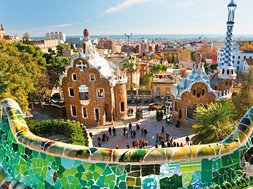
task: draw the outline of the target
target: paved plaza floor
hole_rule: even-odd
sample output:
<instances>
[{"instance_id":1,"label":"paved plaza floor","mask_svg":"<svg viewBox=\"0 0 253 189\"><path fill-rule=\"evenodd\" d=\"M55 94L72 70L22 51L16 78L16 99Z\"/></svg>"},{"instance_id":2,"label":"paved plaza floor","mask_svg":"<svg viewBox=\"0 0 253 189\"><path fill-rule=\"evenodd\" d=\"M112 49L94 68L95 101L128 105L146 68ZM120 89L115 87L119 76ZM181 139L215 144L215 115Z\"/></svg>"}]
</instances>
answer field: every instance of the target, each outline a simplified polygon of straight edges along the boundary
<instances>
[{"instance_id":1,"label":"paved plaza floor","mask_svg":"<svg viewBox=\"0 0 253 189\"><path fill-rule=\"evenodd\" d=\"M147 107L143 107L144 109L144 116L142 120L137 121L134 116L129 117L128 119L123 121L117 122L113 125L93 127L87 127L87 130L93 134L93 146L98 146L98 138L99 136L102 140L102 136L104 133L109 136L109 140L105 142L101 142L101 147L112 148L116 148L116 144L120 148L127 148L127 144L132 148L132 140L138 140L142 139L148 141L148 147L154 147L156 144L156 134L160 135L162 130L162 126L164 126L164 131L169 134L169 137L175 138L175 141L180 143L186 144L186 139L185 141L186 136L192 137L194 134L192 127L188 126L181 126L178 128L175 127L175 123L167 125L164 118L161 122L156 120L156 111L151 111L149 112ZM141 131L136 132L136 139L132 139L129 134L128 137L123 135L123 128L126 127L127 129L130 122L132 123L132 130L136 130L136 123L140 124L140 127L147 130L148 132L146 136L141 136ZM109 127L115 127L116 131L116 136L109 135L108 130ZM135 108L136 107L130 107Z\"/></svg>"}]
</instances>

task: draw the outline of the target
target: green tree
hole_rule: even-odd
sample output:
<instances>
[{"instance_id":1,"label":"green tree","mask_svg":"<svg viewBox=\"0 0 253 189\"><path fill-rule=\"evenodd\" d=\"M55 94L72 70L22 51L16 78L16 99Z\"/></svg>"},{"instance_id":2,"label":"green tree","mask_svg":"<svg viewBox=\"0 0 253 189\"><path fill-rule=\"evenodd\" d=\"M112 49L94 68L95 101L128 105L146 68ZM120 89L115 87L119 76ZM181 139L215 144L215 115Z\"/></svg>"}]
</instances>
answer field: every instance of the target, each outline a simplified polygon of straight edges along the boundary
<instances>
[{"instance_id":1,"label":"green tree","mask_svg":"<svg viewBox=\"0 0 253 189\"><path fill-rule=\"evenodd\" d=\"M68 49L72 49L71 48L69 44L60 44L56 46L57 55L63 56L63 51Z\"/></svg>"},{"instance_id":2,"label":"green tree","mask_svg":"<svg viewBox=\"0 0 253 189\"><path fill-rule=\"evenodd\" d=\"M248 74L246 74L238 73L238 77L237 79L241 84L241 91L232 98L233 100L233 102L236 108L236 119L238 119L242 118L249 108L253 106L253 96L252 92L253 88L253 71L251 68Z\"/></svg>"},{"instance_id":3,"label":"green tree","mask_svg":"<svg viewBox=\"0 0 253 189\"><path fill-rule=\"evenodd\" d=\"M45 60L42 56L42 51L38 48L31 45L20 43L11 43L0 41L0 94L1 98L12 98L18 102L24 112L28 111L28 95L35 90L36 83L39 81L42 72L46 64Z\"/></svg>"},{"instance_id":4,"label":"green tree","mask_svg":"<svg viewBox=\"0 0 253 189\"><path fill-rule=\"evenodd\" d=\"M209 105L205 106L201 106L197 107L196 112L196 124L192 126L194 127L192 128L196 129L196 133L192 140L194 144L204 144L216 142L220 141L226 138L233 131L235 127L235 122L234 124L233 117L235 112L235 108L233 104L228 100L227 99L223 99L215 103L210 103Z\"/></svg>"},{"instance_id":5,"label":"green tree","mask_svg":"<svg viewBox=\"0 0 253 189\"><path fill-rule=\"evenodd\" d=\"M168 67L169 66L167 66L163 64L159 63L155 65L151 68L151 71L146 73L144 80L144 82L149 90L150 88L151 90L152 84L152 78L154 74L160 74L166 71Z\"/></svg>"},{"instance_id":6,"label":"green tree","mask_svg":"<svg viewBox=\"0 0 253 189\"><path fill-rule=\"evenodd\" d=\"M29 42L29 38L30 40L31 36L27 31L25 34L24 32L23 39L23 43L28 44Z\"/></svg>"},{"instance_id":7,"label":"green tree","mask_svg":"<svg viewBox=\"0 0 253 189\"><path fill-rule=\"evenodd\" d=\"M124 58L124 62L123 66L130 75L130 89L133 90L133 81L132 79L134 71L135 73L138 69L139 70L140 65L139 64L137 61L137 60L136 56L133 56L132 55L128 56L125 60Z\"/></svg>"},{"instance_id":8,"label":"green tree","mask_svg":"<svg viewBox=\"0 0 253 189\"><path fill-rule=\"evenodd\" d=\"M55 87L59 86L59 80L63 73L64 73L65 69L65 67L69 65L71 62L71 58L60 56L52 56L52 57L49 61L47 65L47 70L49 78L51 85L51 87L49 88L53 89Z\"/></svg>"}]
</instances>

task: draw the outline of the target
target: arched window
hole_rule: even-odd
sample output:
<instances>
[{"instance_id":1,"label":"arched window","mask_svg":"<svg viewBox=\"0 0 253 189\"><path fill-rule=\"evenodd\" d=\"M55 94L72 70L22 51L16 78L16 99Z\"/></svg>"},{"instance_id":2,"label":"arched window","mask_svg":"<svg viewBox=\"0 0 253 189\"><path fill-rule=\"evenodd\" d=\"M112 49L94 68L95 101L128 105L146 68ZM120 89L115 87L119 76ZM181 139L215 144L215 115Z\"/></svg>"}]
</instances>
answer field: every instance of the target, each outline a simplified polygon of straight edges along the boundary
<instances>
[{"instance_id":1,"label":"arched window","mask_svg":"<svg viewBox=\"0 0 253 189\"><path fill-rule=\"evenodd\" d=\"M77 77L75 73L73 73L72 76L72 81L77 81Z\"/></svg>"},{"instance_id":2,"label":"arched window","mask_svg":"<svg viewBox=\"0 0 253 189\"><path fill-rule=\"evenodd\" d=\"M202 90L202 96L206 95L205 94L205 90L203 88Z\"/></svg>"},{"instance_id":3,"label":"arched window","mask_svg":"<svg viewBox=\"0 0 253 189\"><path fill-rule=\"evenodd\" d=\"M196 93L196 89L193 90L193 94L195 97Z\"/></svg>"},{"instance_id":4,"label":"arched window","mask_svg":"<svg viewBox=\"0 0 253 189\"><path fill-rule=\"evenodd\" d=\"M201 95L201 88L198 87L197 90L197 97L200 97Z\"/></svg>"},{"instance_id":5,"label":"arched window","mask_svg":"<svg viewBox=\"0 0 253 189\"><path fill-rule=\"evenodd\" d=\"M90 82L95 82L96 78L95 77L95 73L94 75L93 73L89 75L89 78Z\"/></svg>"}]
</instances>

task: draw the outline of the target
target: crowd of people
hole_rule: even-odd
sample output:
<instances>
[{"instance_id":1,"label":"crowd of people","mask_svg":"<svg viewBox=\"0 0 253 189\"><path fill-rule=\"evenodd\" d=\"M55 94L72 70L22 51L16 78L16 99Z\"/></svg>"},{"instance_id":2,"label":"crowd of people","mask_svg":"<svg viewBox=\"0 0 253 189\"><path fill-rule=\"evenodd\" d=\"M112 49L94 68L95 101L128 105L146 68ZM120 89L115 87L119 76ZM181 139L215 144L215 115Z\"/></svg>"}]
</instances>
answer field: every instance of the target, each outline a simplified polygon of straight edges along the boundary
<instances>
[{"instance_id":1,"label":"crowd of people","mask_svg":"<svg viewBox=\"0 0 253 189\"><path fill-rule=\"evenodd\" d=\"M141 127L138 122L134 125L136 126L134 128L131 122L127 126L123 127L123 136L127 138L132 139L132 143L131 147L128 143L126 146L128 148L146 148L148 145L148 141L144 140L147 136L148 132L146 128ZM170 147L181 147L185 145L182 142L178 143L174 137L170 137L169 133L166 133L165 130L164 126L162 126L162 129L160 134L156 133L156 143L155 147L163 147L161 148ZM117 133L115 127L109 127L107 131L103 133L101 137L99 135L98 139L97 137L98 147L101 147L101 142L105 142L109 141L109 138L112 137L117 136ZM167 107L163 109L165 116L166 114L165 120L166 126L172 124L173 122L173 118L171 113L172 111L172 106L164 106ZM128 114L133 114L133 110L132 108L128 108ZM186 144L190 145L190 140L188 136L186 138ZM175 126L178 127L180 126L180 122L178 121ZM119 149L119 145L115 145L116 150L118 147Z\"/></svg>"}]
</instances>

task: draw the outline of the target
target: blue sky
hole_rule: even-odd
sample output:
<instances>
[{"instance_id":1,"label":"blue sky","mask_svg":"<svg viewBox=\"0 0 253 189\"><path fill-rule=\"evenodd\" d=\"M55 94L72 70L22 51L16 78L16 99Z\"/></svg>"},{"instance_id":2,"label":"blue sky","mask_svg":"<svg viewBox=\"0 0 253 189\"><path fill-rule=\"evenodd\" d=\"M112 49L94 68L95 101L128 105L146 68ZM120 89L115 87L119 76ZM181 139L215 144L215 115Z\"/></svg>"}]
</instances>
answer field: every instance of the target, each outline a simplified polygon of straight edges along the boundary
<instances>
[{"instance_id":1,"label":"blue sky","mask_svg":"<svg viewBox=\"0 0 253 189\"><path fill-rule=\"evenodd\" d=\"M226 6L230 0L0 0L0 21L5 27L7 34L17 34L21 35L25 32L29 33L33 36L42 36L49 31L61 31L66 33L66 35L82 35L83 28L88 28L93 35L104 35L129 33L138 34L225 34L226 29L227 11ZM251 11L253 6L253 0L235 0L238 5L236 13L234 34L253 34L253 11Z\"/></svg>"}]
</instances>

